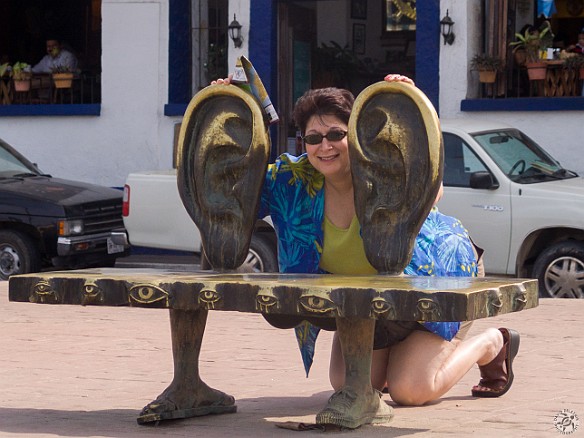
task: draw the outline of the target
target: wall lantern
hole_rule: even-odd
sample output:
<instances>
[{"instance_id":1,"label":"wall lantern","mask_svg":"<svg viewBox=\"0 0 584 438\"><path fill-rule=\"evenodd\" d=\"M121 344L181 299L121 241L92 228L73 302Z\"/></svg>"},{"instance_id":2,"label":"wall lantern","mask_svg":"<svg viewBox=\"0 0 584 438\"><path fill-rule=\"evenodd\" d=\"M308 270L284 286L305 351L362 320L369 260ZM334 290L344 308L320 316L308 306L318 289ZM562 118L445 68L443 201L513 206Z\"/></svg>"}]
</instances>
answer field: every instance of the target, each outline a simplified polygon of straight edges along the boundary
<instances>
[{"instance_id":1,"label":"wall lantern","mask_svg":"<svg viewBox=\"0 0 584 438\"><path fill-rule=\"evenodd\" d=\"M236 16L234 13L234 20L229 24L228 29L230 38L233 40L234 44L235 47L238 48L242 46L243 38L241 35L241 31L242 25L236 20Z\"/></svg>"},{"instance_id":2,"label":"wall lantern","mask_svg":"<svg viewBox=\"0 0 584 438\"><path fill-rule=\"evenodd\" d=\"M450 18L448 12L447 8L446 15L440 22L441 28L441 32L444 39L444 44L452 45L455 38L455 34L451 31L454 24L454 21Z\"/></svg>"}]
</instances>

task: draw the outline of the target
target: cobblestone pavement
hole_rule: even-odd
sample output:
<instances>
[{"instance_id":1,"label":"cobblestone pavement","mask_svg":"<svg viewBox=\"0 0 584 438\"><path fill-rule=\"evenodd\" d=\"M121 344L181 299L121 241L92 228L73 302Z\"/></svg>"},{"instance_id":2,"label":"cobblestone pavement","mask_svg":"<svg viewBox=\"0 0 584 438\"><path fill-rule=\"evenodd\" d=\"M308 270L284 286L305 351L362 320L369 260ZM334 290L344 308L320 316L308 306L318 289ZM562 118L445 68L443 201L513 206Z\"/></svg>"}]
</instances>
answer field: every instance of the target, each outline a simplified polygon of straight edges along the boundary
<instances>
[{"instance_id":1,"label":"cobblestone pavement","mask_svg":"<svg viewBox=\"0 0 584 438\"><path fill-rule=\"evenodd\" d=\"M0 282L0 437L221 437L289 437L323 435L317 431L295 432L277 428L274 423L293 420L311 422L332 393L328 380L328 359L332 334L325 332L319 339L315 363L309 377L305 376L293 331L272 329L259 315L230 312L210 312L201 355L201 374L206 383L236 396L238 413L181 420L155 427L137 425L136 418L141 408L159 394L172 380L172 363L168 314L166 310L102 307L55 306L8 302L8 282ZM470 334L488 327L512 327L522 334L520 351L514 363L515 382L509 393L498 399L477 399L470 396L470 389L479 379L478 368L474 368L440 401L429 406L413 408L395 406L395 418L389 425L364 427L354 431L342 432L342 436L393 437L459 436L496 437L562 437L555 425L562 411L575 413L581 423L572 436L584 436L584 300L558 300L546 299L535 309L476 321ZM383 399L394 405L386 394Z\"/></svg>"}]
</instances>

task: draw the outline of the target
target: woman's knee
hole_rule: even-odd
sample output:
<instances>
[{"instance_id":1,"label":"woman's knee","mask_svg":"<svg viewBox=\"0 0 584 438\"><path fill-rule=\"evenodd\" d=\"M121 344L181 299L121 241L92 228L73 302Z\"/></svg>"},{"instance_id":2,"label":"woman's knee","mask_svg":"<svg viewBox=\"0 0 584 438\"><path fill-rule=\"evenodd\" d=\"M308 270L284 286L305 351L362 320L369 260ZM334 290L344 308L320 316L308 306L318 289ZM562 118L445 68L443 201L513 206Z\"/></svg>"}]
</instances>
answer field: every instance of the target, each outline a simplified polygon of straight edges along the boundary
<instances>
[{"instance_id":1,"label":"woman's knee","mask_svg":"<svg viewBox=\"0 0 584 438\"><path fill-rule=\"evenodd\" d=\"M421 406L432 400L427 394L420 392L418 385L407 385L401 384L393 385L389 382L388 387L388 391L391 398L397 404L404 406Z\"/></svg>"}]
</instances>

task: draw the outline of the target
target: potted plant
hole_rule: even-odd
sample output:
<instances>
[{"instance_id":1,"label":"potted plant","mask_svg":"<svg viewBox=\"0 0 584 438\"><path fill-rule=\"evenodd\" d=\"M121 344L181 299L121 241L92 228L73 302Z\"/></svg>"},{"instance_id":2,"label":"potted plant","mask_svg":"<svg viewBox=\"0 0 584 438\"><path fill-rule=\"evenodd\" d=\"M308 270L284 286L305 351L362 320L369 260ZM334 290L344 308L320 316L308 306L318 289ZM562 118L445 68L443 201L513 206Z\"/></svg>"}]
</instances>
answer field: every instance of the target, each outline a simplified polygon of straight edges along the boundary
<instances>
[{"instance_id":1,"label":"potted plant","mask_svg":"<svg viewBox=\"0 0 584 438\"><path fill-rule=\"evenodd\" d=\"M16 62L12 67L11 75L14 82L14 90L20 92L25 92L30 90L32 72L31 74L31 66L24 62Z\"/></svg>"},{"instance_id":2,"label":"potted plant","mask_svg":"<svg viewBox=\"0 0 584 438\"><path fill-rule=\"evenodd\" d=\"M71 88L74 75L69 66L57 66L52 69L52 76L55 87L61 89L67 88Z\"/></svg>"},{"instance_id":3,"label":"potted plant","mask_svg":"<svg viewBox=\"0 0 584 438\"><path fill-rule=\"evenodd\" d=\"M584 80L584 55L576 54L572 54L572 56L566 57L564 61L564 68L569 69L575 70L575 71L579 72L579 79Z\"/></svg>"},{"instance_id":4,"label":"potted plant","mask_svg":"<svg viewBox=\"0 0 584 438\"><path fill-rule=\"evenodd\" d=\"M540 54L550 45L550 38L553 39L553 35L549 26L544 26L539 29L527 28L524 33L515 33L516 41L510 43L514 53L521 52L525 55L525 65L528 70L528 75L530 80L541 80L545 79L547 67Z\"/></svg>"},{"instance_id":5,"label":"potted plant","mask_svg":"<svg viewBox=\"0 0 584 438\"><path fill-rule=\"evenodd\" d=\"M477 70L479 73L479 81L483 83L494 83L496 79L497 72L501 69L502 65L502 61L500 58L486 54L476 54L472 59L470 64L472 70Z\"/></svg>"},{"instance_id":6,"label":"potted plant","mask_svg":"<svg viewBox=\"0 0 584 438\"><path fill-rule=\"evenodd\" d=\"M365 68L362 61L349 48L348 44L343 47L335 41L330 41L330 46L323 42L320 46L313 49L312 66L312 88L318 88L332 86L344 88L350 88L350 81L356 74L361 69Z\"/></svg>"}]
</instances>

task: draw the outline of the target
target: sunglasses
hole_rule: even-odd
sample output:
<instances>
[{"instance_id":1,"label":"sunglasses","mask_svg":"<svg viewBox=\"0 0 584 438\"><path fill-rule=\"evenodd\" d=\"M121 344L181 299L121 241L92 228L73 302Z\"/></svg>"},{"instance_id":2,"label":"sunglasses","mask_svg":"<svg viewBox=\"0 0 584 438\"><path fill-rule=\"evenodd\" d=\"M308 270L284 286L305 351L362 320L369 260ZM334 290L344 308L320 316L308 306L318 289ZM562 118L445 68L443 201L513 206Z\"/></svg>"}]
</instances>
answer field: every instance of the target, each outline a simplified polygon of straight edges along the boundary
<instances>
[{"instance_id":1,"label":"sunglasses","mask_svg":"<svg viewBox=\"0 0 584 438\"><path fill-rule=\"evenodd\" d=\"M310 134L302 137L305 143L311 145L317 145L322 143L324 137L330 142L334 142L342 140L347 135L347 131L339 130L330 130L326 135L318 134Z\"/></svg>"}]
</instances>

